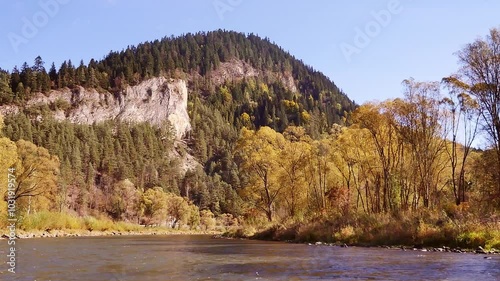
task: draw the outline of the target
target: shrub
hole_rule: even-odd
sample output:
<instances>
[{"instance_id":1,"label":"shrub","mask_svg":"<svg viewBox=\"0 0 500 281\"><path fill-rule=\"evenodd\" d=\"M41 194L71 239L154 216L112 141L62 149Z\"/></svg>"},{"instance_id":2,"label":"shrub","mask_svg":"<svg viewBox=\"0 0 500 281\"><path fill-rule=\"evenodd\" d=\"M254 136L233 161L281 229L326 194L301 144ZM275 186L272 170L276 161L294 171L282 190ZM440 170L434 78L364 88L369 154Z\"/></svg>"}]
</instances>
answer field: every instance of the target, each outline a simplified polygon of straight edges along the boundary
<instances>
[{"instance_id":1,"label":"shrub","mask_svg":"<svg viewBox=\"0 0 500 281\"><path fill-rule=\"evenodd\" d=\"M500 250L500 232L499 230L492 232L492 238L487 241L485 246L486 246L487 249L496 248L494 249Z\"/></svg>"},{"instance_id":2,"label":"shrub","mask_svg":"<svg viewBox=\"0 0 500 281\"><path fill-rule=\"evenodd\" d=\"M71 104L67 101L62 98L58 98L53 102L49 105L49 107L50 109L56 111L54 110L59 110L66 111L71 108Z\"/></svg>"},{"instance_id":3,"label":"shrub","mask_svg":"<svg viewBox=\"0 0 500 281\"><path fill-rule=\"evenodd\" d=\"M337 232L334 235L335 240L341 242L351 244L357 242L356 235L354 228L350 225L343 227Z\"/></svg>"},{"instance_id":4,"label":"shrub","mask_svg":"<svg viewBox=\"0 0 500 281\"><path fill-rule=\"evenodd\" d=\"M97 219L93 217L89 216L85 216L84 219L85 228L90 231L105 231L113 229L113 223L111 220L107 219Z\"/></svg>"},{"instance_id":5,"label":"shrub","mask_svg":"<svg viewBox=\"0 0 500 281\"><path fill-rule=\"evenodd\" d=\"M26 216L22 219L20 224L20 228L26 231L35 230L58 230L81 229L82 227L82 222L81 218L65 213L59 213L44 211Z\"/></svg>"},{"instance_id":6,"label":"shrub","mask_svg":"<svg viewBox=\"0 0 500 281\"><path fill-rule=\"evenodd\" d=\"M479 232L466 232L461 234L457 236L457 241L461 247L468 248L475 248L479 246L485 247L486 243L487 239L488 241L487 233L477 231Z\"/></svg>"},{"instance_id":7,"label":"shrub","mask_svg":"<svg viewBox=\"0 0 500 281\"><path fill-rule=\"evenodd\" d=\"M202 210L200 213L200 222L203 230L210 231L208 230L213 230L216 224L216 221L213 213L209 210Z\"/></svg>"}]
</instances>

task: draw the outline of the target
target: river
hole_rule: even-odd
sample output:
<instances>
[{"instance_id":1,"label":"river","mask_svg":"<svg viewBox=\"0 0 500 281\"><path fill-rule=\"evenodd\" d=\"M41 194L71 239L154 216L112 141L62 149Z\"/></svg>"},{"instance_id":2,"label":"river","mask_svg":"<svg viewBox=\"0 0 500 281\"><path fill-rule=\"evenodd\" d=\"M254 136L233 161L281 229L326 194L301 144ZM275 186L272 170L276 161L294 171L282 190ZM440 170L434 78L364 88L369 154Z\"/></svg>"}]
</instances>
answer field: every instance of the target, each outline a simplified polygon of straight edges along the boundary
<instances>
[{"instance_id":1,"label":"river","mask_svg":"<svg viewBox=\"0 0 500 281\"><path fill-rule=\"evenodd\" d=\"M171 236L125 236L103 237L53 238L17 240L16 246L17 254L16 274L9 273L4 262L0 271L0 280L35 280L39 281L78 280L89 281L162 280L232 280L429 280L500 280L500 256L493 256L486 260L483 255L393 250L374 248L315 246L274 242L215 239L199 235L173 235ZM0 249L0 254L5 258L7 253L7 240L0 240L4 244Z\"/></svg>"}]
</instances>

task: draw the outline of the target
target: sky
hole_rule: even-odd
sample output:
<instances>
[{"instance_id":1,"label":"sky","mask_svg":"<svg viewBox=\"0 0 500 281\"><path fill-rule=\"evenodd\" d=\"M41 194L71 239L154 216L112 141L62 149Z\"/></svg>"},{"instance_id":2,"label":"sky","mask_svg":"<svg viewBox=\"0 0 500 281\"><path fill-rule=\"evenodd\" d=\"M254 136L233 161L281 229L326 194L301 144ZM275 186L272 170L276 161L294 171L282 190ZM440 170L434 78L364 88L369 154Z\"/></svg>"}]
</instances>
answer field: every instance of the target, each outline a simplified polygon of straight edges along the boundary
<instances>
[{"instance_id":1,"label":"sky","mask_svg":"<svg viewBox=\"0 0 500 281\"><path fill-rule=\"evenodd\" d=\"M47 70L54 61L57 67L65 60L70 59L77 65L82 59L86 64L91 58L100 59L111 51L120 51L128 46L168 36L223 29L256 34L268 38L299 59L325 74L354 101L359 104L370 101L383 100L402 96L402 80L412 77L419 81L436 81L457 71L459 67L455 53L467 44L487 35L491 28L500 27L500 1L488 0L465 1L403 0L360 0L356 1L326 0L309 1L285 0L266 1L262 0L186 0L180 1L158 0L31 0L13 0L4 2L0 14L0 68L11 70L15 65L20 66L26 61L30 66L39 54L45 62Z\"/></svg>"}]
</instances>

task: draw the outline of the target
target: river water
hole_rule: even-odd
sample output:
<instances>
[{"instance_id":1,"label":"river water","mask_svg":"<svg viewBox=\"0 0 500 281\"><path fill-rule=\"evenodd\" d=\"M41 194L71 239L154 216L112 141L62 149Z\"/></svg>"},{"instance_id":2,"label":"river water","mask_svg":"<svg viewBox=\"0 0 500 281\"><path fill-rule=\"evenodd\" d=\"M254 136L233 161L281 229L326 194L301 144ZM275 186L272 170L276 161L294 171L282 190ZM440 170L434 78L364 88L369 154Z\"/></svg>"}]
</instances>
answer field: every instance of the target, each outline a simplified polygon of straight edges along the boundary
<instances>
[{"instance_id":1,"label":"river water","mask_svg":"<svg viewBox=\"0 0 500 281\"><path fill-rule=\"evenodd\" d=\"M174 236L130 236L27 239L17 241L17 257L16 274L9 273L4 262L0 271L0 280L81 280L85 281L166 280L297 280L500 280L500 256L493 256L486 260L483 255L393 250L373 248L314 246L273 242L237 240L213 239L207 236L196 236L172 235ZM7 247L6 240L1 240L0 254L6 261Z\"/></svg>"}]
</instances>

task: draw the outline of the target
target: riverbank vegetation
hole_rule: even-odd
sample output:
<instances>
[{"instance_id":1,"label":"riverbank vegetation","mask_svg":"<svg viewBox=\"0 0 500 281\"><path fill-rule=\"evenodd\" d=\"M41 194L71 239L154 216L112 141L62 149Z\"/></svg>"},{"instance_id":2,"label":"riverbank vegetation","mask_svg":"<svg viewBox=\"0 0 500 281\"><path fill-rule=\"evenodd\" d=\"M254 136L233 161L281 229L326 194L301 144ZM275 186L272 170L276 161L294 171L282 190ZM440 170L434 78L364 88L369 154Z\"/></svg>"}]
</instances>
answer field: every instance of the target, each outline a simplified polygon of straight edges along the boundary
<instances>
[{"instance_id":1,"label":"riverbank vegetation","mask_svg":"<svg viewBox=\"0 0 500 281\"><path fill-rule=\"evenodd\" d=\"M404 98L364 104L346 116L347 127L333 126L330 131L314 140L301 127L288 127L282 134L266 126L256 130L243 129L236 147L236 153L243 181L242 195L250 205L250 221L260 214L269 222L266 230L256 232L252 237L306 241L338 241L355 244L449 245L465 247L500 247L500 116L497 110L500 106L499 63L500 32L494 28L486 40L479 40L466 46L458 55L462 66L460 72L439 82L420 82L409 79L403 82ZM487 142L485 149L474 149L472 145L479 131Z\"/></svg>"},{"instance_id":2,"label":"riverbank vegetation","mask_svg":"<svg viewBox=\"0 0 500 281\"><path fill-rule=\"evenodd\" d=\"M226 232L223 236L230 237L238 237L255 239L287 241L301 243L312 243L317 242L363 246L385 246L424 247L441 247L445 246L453 248L470 249L475 249L480 246L486 249L500 249L500 230L497 223L482 221L476 218L471 220L461 220L451 219L446 213L439 216L437 212L414 213L400 215L382 214L367 214L359 213L346 216L342 215L335 216L331 215L302 222L284 223L262 223L258 225L244 225Z\"/></svg>"},{"instance_id":3,"label":"riverbank vegetation","mask_svg":"<svg viewBox=\"0 0 500 281\"><path fill-rule=\"evenodd\" d=\"M52 115L53 108L70 108L70 104L59 103L26 106L18 114L5 116L1 129L0 148L2 169L15 167L16 177L14 196L19 227L25 231L55 229L114 229L133 230L151 225L181 230L227 231L229 235L280 240L337 242L364 245L422 245L500 248L500 119L499 68L500 31L492 29L488 37L469 44L459 53L460 71L437 82L421 82L410 79L403 81L403 97L356 106L328 79L264 40L254 37L221 32L210 33L205 40L225 43L219 52L211 52L212 45L205 51L222 60L197 70L197 55L190 64L177 56L170 67L168 46L172 43L187 56L198 53L196 41L204 39L203 34L141 45L136 51L141 55L148 52L168 60L166 66L147 55L135 68L127 65L136 59L133 48L120 53L111 53L103 62L96 62L75 72L67 65L54 75L44 75L40 60L32 68L23 67L21 76L4 72L2 78L11 77L8 103L23 104L33 92L24 90L24 81L37 82L26 77L42 77L46 89L79 85L118 91L127 84L131 85L154 75L179 75L190 81L189 109L192 130L183 142L175 142L168 123L158 126L110 121L89 125L56 121ZM267 75L237 79L217 84L210 75L216 66L236 59L244 60ZM186 167L181 160L190 154L196 158L197 164ZM7 202L1 199L0 216L7 217ZM284 76L293 77L298 85L285 85ZM0 173L1 181L7 183L7 173ZM265 60L259 60L258 52L266 52ZM91 78L99 68L99 80ZM7 199L6 184L1 187Z\"/></svg>"},{"instance_id":4,"label":"riverbank vegetation","mask_svg":"<svg viewBox=\"0 0 500 281\"><path fill-rule=\"evenodd\" d=\"M214 234L232 230L231 226L226 225L226 221L213 219L213 221L204 221L197 227L193 227L186 225L177 228L173 228L169 226L154 225L146 226L131 222L113 220L106 216L102 215L98 217L90 216L80 216L63 212L40 211L33 214L22 216L16 223L16 235L21 238L40 237L88 236L117 235L132 235L155 234Z\"/></svg>"}]
</instances>

